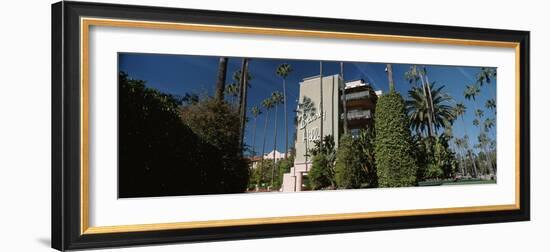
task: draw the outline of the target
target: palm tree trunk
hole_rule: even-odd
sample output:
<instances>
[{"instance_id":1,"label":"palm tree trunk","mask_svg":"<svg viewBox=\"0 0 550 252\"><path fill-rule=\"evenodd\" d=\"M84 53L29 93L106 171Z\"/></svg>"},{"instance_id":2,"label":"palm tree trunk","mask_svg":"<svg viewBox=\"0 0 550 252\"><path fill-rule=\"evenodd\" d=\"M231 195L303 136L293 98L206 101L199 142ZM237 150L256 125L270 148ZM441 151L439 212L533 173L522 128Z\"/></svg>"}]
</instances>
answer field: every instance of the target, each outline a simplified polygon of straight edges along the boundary
<instances>
[{"instance_id":1,"label":"palm tree trunk","mask_svg":"<svg viewBox=\"0 0 550 252\"><path fill-rule=\"evenodd\" d=\"M466 174L466 166L464 158L463 152L464 151L460 150L462 169L461 170L462 176L465 176Z\"/></svg>"},{"instance_id":2,"label":"palm tree trunk","mask_svg":"<svg viewBox=\"0 0 550 252\"><path fill-rule=\"evenodd\" d=\"M227 69L228 58L226 57L220 57L219 59L219 63L217 76L216 91L216 99L219 101L223 101L224 97L225 85Z\"/></svg>"},{"instance_id":3,"label":"palm tree trunk","mask_svg":"<svg viewBox=\"0 0 550 252\"><path fill-rule=\"evenodd\" d=\"M469 157L473 165L475 177L477 177L477 170L476 166L475 161L472 157L468 150L466 148L467 154L468 152L468 157ZM464 122L464 118L465 117L461 116L461 121L462 121L465 133L465 136L468 136L466 125L465 120Z\"/></svg>"},{"instance_id":4,"label":"palm tree trunk","mask_svg":"<svg viewBox=\"0 0 550 252\"><path fill-rule=\"evenodd\" d=\"M244 58L242 62L240 85L241 86L240 91L239 109L240 115L240 132L239 139L240 143L240 147L244 152L244 137L246 122L246 115L247 93L247 77L248 69L247 71L248 65L248 59Z\"/></svg>"},{"instance_id":5,"label":"palm tree trunk","mask_svg":"<svg viewBox=\"0 0 550 252\"><path fill-rule=\"evenodd\" d=\"M430 137L434 136L433 121L432 109L430 105L431 104L430 100L428 96L427 86L429 86L429 82L427 85L422 73L420 73L420 77L422 84L422 88L424 96L425 101L429 108L428 109L428 114L429 112L428 119L428 134Z\"/></svg>"},{"instance_id":6,"label":"palm tree trunk","mask_svg":"<svg viewBox=\"0 0 550 252\"><path fill-rule=\"evenodd\" d=\"M340 73L342 80L342 84L343 84L341 92L342 94L343 111L344 117L343 122L344 134L347 134L348 130L347 124L348 126L347 117L347 109L345 92L345 88L344 71L344 66L343 62L340 62Z\"/></svg>"},{"instance_id":7,"label":"palm tree trunk","mask_svg":"<svg viewBox=\"0 0 550 252\"><path fill-rule=\"evenodd\" d=\"M320 144L321 148L323 144L322 138L323 140L323 129L324 119L323 92L323 64L321 60L320 62L320 141L321 139Z\"/></svg>"},{"instance_id":8,"label":"palm tree trunk","mask_svg":"<svg viewBox=\"0 0 550 252\"><path fill-rule=\"evenodd\" d=\"M287 106L286 87L286 78L283 78L283 97L284 115L284 119L285 137L285 147L284 158L287 159L288 149L288 134L287 115Z\"/></svg>"},{"instance_id":9,"label":"palm tree trunk","mask_svg":"<svg viewBox=\"0 0 550 252\"><path fill-rule=\"evenodd\" d=\"M484 156L485 156L485 164L490 173L492 173L492 166L490 163L490 162L487 151ZM479 119L479 132L480 136L483 132L481 116ZM479 103L476 99L475 101L476 105L476 111L479 110ZM486 151L484 146L483 145L482 147L480 143L480 151L483 149L484 153Z\"/></svg>"},{"instance_id":10,"label":"palm tree trunk","mask_svg":"<svg viewBox=\"0 0 550 252\"><path fill-rule=\"evenodd\" d=\"M386 67L388 78L389 84L389 88L390 92L394 92L395 91L395 87L393 77L393 73L392 66L391 64L387 64Z\"/></svg>"},{"instance_id":11,"label":"palm tree trunk","mask_svg":"<svg viewBox=\"0 0 550 252\"><path fill-rule=\"evenodd\" d=\"M485 148L484 147L486 154L486 160L488 164L490 171L493 174L491 175L496 175L496 172L492 163L491 159L489 155L490 155L489 150L486 145Z\"/></svg>"},{"instance_id":12,"label":"palm tree trunk","mask_svg":"<svg viewBox=\"0 0 550 252\"><path fill-rule=\"evenodd\" d=\"M469 156L473 163L474 173L474 177L477 178L478 176L478 172L476 163L472 156L471 151L468 151Z\"/></svg>"},{"instance_id":13,"label":"palm tree trunk","mask_svg":"<svg viewBox=\"0 0 550 252\"><path fill-rule=\"evenodd\" d=\"M267 131L266 133L268 123L269 115L269 110L266 109L266 116L264 128L264 135L262 149L261 157L262 163L263 164L264 157L265 151L265 147L266 143Z\"/></svg>"},{"instance_id":14,"label":"palm tree trunk","mask_svg":"<svg viewBox=\"0 0 550 252\"><path fill-rule=\"evenodd\" d=\"M278 107L279 106L275 105L275 117L274 138L273 157L273 164L271 178L271 186L273 186L274 178L274 174L276 163L276 158L277 140L277 121Z\"/></svg>"},{"instance_id":15,"label":"palm tree trunk","mask_svg":"<svg viewBox=\"0 0 550 252\"><path fill-rule=\"evenodd\" d=\"M462 147L461 148L462 157L463 165L463 176L466 176L468 173L468 169L466 161L467 159L466 153Z\"/></svg>"},{"instance_id":16,"label":"palm tree trunk","mask_svg":"<svg viewBox=\"0 0 550 252\"><path fill-rule=\"evenodd\" d=\"M253 156L256 156L256 151L255 147L256 147L255 143L256 135L257 117L254 117L253 132L253 141L252 145L253 151L252 149Z\"/></svg>"},{"instance_id":17,"label":"palm tree trunk","mask_svg":"<svg viewBox=\"0 0 550 252\"><path fill-rule=\"evenodd\" d=\"M434 108L432 95L431 90L431 86L427 75L424 75L425 79L426 79L427 87L428 99L429 103L428 103L431 114L432 124L434 120L435 122L435 113ZM431 130L435 131L435 125L433 125L433 129Z\"/></svg>"}]
</instances>

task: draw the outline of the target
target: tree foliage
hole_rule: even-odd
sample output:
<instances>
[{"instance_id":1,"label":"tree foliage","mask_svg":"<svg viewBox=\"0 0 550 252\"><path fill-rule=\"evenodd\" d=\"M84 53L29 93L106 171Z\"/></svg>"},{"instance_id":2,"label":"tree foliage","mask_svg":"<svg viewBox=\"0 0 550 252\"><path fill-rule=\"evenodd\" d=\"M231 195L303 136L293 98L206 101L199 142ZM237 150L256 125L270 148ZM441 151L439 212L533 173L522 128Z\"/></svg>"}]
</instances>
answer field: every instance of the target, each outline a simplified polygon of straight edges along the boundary
<instances>
[{"instance_id":1,"label":"tree foliage","mask_svg":"<svg viewBox=\"0 0 550 252\"><path fill-rule=\"evenodd\" d=\"M147 87L145 81L132 79L127 74L120 72L119 78L119 197L141 197L175 195L186 195L243 192L248 181L248 164L239 154L238 141L234 140L238 133L238 124L236 130L232 122L237 122L236 115L225 102L218 102L211 98L198 99L196 95L190 95L188 101L179 100L172 96Z\"/></svg>"},{"instance_id":2,"label":"tree foliage","mask_svg":"<svg viewBox=\"0 0 550 252\"><path fill-rule=\"evenodd\" d=\"M373 127L369 127L361 130L359 136L355 141L359 149L362 166L365 173L365 177L364 186L372 188L378 187L378 180L376 168L375 155L374 145L375 137L375 133Z\"/></svg>"},{"instance_id":3,"label":"tree foliage","mask_svg":"<svg viewBox=\"0 0 550 252\"><path fill-rule=\"evenodd\" d=\"M271 169L273 166L273 160L269 159L264 159L266 160L259 161L255 168L251 171L250 179L249 184L250 182L249 188L255 188L256 186L259 188L266 188L269 184L271 180Z\"/></svg>"},{"instance_id":4,"label":"tree foliage","mask_svg":"<svg viewBox=\"0 0 550 252\"><path fill-rule=\"evenodd\" d=\"M455 118L454 106L451 106L452 97L443 91L445 86L436 87L434 82L430 85L431 95L429 96L431 99L431 107L428 99L421 88L415 87L408 91L409 98L406 102L407 111L411 121L411 125L413 129L419 132L423 132L430 126L428 125L431 121L435 130L443 128L447 125L452 124ZM431 115L431 120L428 119Z\"/></svg>"},{"instance_id":5,"label":"tree foliage","mask_svg":"<svg viewBox=\"0 0 550 252\"><path fill-rule=\"evenodd\" d=\"M260 189L265 190L270 186L272 179L272 168L276 165L276 171L273 175L273 185L271 189L278 190L281 186L283 182L283 173L289 173L294 161L292 156L290 156L286 159L278 160L275 165L272 159L264 159L263 161L259 161L256 167L251 172L249 184L248 188L252 190L256 189L256 185Z\"/></svg>"},{"instance_id":6,"label":"tree foliage","mask_svg":"<svg viewBox=\"0 0 550 252\"><path fill-rule=\"evenodd\" d=\"M182 123L179 114L179 101L174 97L146 87L145 81L132 79L127 74L120 72L119 78L119 197L139 197L215 193L210 187L219 180L218 167L222 166L219 152L207 143L200 141L199 137L187 126Z\"/></svg>"},{"instance_id":7,"label":"tree foliage","mask_svg":"<svg viewBox=\"0 0 550 252\"><path fill-rule=\"evenodd\" d=\"M429 179L436 179L449 178L453 176L457 172L457 168L458 164L455 154L449 147L448 139L442 135L435 139L435 143L433 145L433 157L428 168L430 168L430 165L435 169L439 170L433 174L432 170L428 169L425 177Z\"/></svg>"},{"instance_id":8,"label":"tree foliage","mask_svg":"<svg viewBox=\"0 0 550 252\"><path fill-rule=\"evenodd\" d=\"M315 147L310 150L310 151L313 156L311 169L308 174L311 187L315 190L326 188L334 188L336 185L334 168L336 159L336 154L334 138L332 135L328 135L323 138L323 144L319 141L315 141Z\"/></svg>"},{"instance_id":9,"label":"tree foliage","mask_svg":"<svg viewBox=\"0 0 550 252\"><path fill-rule=\"evenodd\" d=\"M203 141L213 147L213 149L220 153L222 162L220 183L218 187L221 192L228 193L243 192L247 187L249 176L248 164L241 154L241 149L239 145L240 132L240 125L239 114L233 107L226 103L207 97L193 105L182 108L181 116L184 123Z\"/></svg>"},{"instance_id":10,"label":"tree foliage","mask_svg":"<svg viewBox=\"0 0 550 252\"><path fill-rule=\"evenodd\" d=\"M293 165L294 161L294 158L290 157L285 158L287 159L282 159L277 162L277 171L275 174L273 187L274 189L278 189L282 186L284 173L288 173Z\"/></svg>"},{"instance_id":11,"label":"tree foliage","mask_svg":"<svg viewBox=\"0 0 550 252\"><path fill-rule=\"evenodd\" d=\"M346 189L355 188L360 188L365 180L366 176L362 161L360 148L349 134L344 134L340 139L339 145L336 154L335 178L338 188Z\"/></svg>"},{"instance_id":12,"label":"tree foliage","mask_svg":"<svg viewBox=\"0 0 550 252\"><path fill-rule=\"evenodd\" d=\"M379 98L376 106L375 129L376 134L375 139L375 160L377 171L378 181L379 187L395 187L414 186L417 182L417 165L414 156L408 119L404 101L400 94L393 92L384 95Z\"/></svg>"}]
</instances>

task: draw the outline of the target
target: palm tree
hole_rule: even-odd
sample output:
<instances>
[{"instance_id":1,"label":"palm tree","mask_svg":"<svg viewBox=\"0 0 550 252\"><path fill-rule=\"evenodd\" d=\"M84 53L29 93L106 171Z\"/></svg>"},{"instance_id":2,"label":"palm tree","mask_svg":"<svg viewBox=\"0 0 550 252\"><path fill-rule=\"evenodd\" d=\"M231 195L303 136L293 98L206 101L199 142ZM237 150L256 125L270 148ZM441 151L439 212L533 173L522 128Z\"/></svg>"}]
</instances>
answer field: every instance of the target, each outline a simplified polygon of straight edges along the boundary
<instances>
[{"instance_id":1,"label":"palm tree","mask_svg":"<svg viewBox=\"0 0 550 252\"><path fill-rule=\"evenodd\" d=\"M393 73L392 66L391 64L387 64L385 69L387 73L388 77L389 89L390 92L394 92L395 91L395 87L393 77Z\"/></svg>"},{"instance_id":2,"label":"palm tree","mask_svg":"<svg viewBox=\"0 0 550 252\"><path fill-rule=\"evenodd\" d=\"M484 130L487 134L491 128L493 128L496 124L496 119L494 118L486 118L484 122ZM493 137L496 137L496 133L495 136Z\"/></svg>"},{"instance_id":3,"label":"palm tree","mask_svg":"<svg viewBox=\"0 0 550 252\"><path fill-rule=\"evenodd\" d=\"M433 100L431 94L431 86L428 79L427 75L427 71L425 67L419 69L417 65L413 65L405 74L405 79L409 81L410 84L414 84L414 86L418 86L418 82L420 81L423 94L423 98L425 99L425 103L427 107L427 113L426 117L428 118L428 136L434 136L434 132L433 125L432 121L435 120L434 115L435 112L433 106Z\"/></svg>"},{"instance_id":4,"label":"palm tree","mask_svg":"<svg viewBox=\"0 0 550 252\"><path fill-rule=\"evenodd\" d=\"M241 111L243 107L243 102L247 99L244 99L246 94L247 90L242 88L245 84L247 89L251 87L251 81L253 78L248 70L248 60L244 61L243 59L243 62L242 67L246 68L245 73L246 71L246 77L243 73L242 68L238 70L234 73L232 77L234 85L238 86L237 87L238 105L238 109L239 113L243 112Z\"/></svg>"},{"instance_id":5,"label":"palm tree","mask_svg":"<svg viewBox=\"0 0 550 252\"><path fill-rule=\"evenodd\" d=\"M475 84L471 84L473 85L466 86L466 90L464 91L464 95L465 99L470 100L474 100L472 101L476 102L476 96L478 96L480 92L480 86ZM477 110L477 107L476 108Z\"/></svg>"},{"instance_id":6,"label":"palm tree","mask_svg":"<svg viewBox=\"0 0 550 252\"><path fill-rule=\"evenodd\" d=\"M420 81L420 74L416 65L414 65L410 67L409 71L405 72L404 77L405 75L405 79L411 84L415 84L413 85L417 86L419 81Z\"/></svg>"},{"instance_id":7,"label":"palm tree","mask_svg":"<svg viewBox=\"0 0 550 252\"><path fill-rule=\"evenodd\" d=\"M261 160L263 161L264 159L265 149L267 133L267 128L269 117L269 109L270 111L273 107L273 103L270 96L262 101L262 105L264 108L266 112L265 122L264 127L264 136L262 148L262 156Z\"/></svg>"},{"instance_id":8,"label":"palm tree","mask_svg":"<svg viewBox=\"0 0 550 252\"><path fill-rule=\"evenodd\" d=\"M478 137L478 144L480 149L484 149L483 150L485 153L485 157L487 165L487 166L490 170L490 173L493 174L496 172L491 161L489 157L489 150L487 149L489 146L491 142L491 141L488 136L484 133L481 133Z\"/></svg>"},{"instance_id":9,"label":"palm tree","mask_svg":"<svg viewBox=\"0 0 550 252\"><path fill-rule=\"evenodd\" d=\"M477 85L482 86L485 84L491 84L493 78L496 78L496 69L494 68L482 67L477 75ZM486 153L485 158L486 156L486 161L489 165L491 169L491 173L494 173L495 171L489 157L489 154L487 150L487 147L491 141L485 133L481 129L481 124L480 127L480 135L478 136L478 140L479 146L483 148ZM486 101L485 106L496 114L496 103L494 99L490 99ZM485 131L487 131L494 126L494 122L490 119L486 119L484 123L484 127ZM481 120L483 115L482 112L479 116L476 112L476 116Z\"/></svg>"},{"instance_id":10,"label":"palm tree","mask_svg":"<svg viewBox=\"0 0 550 252\"><path fill-rule=\"evenodd\" d=\"M239 138L241 149L244 149L244 137L246 121L246 110L247 96L247 92L249 85L249 76L248 65L249 61L247 58L243 58L242 62L240 80L239 78L240 84L239 106L240 122L240 136Z\"/></svg>"},{"instance_id":11,"label":"palm tree","mask_svg":"<svg viewBox=\"0 0 550 252\"><path fill-rule=\"evenodd\" d=\"M463 117L466 111L466 106L462 103L457 103L454 108L454 113L456 118L461 117L462 121L464 119ZM465 125L463 125L465 129L466 131L466 129Z\"/></svg>"},{"instance_id":12,"label":"palm tree","mask_svg":"<svg viewBox=\"0 0 550 252\"><path fill-rule=\"evenodd\" d=\"M231 102L230 100L231 105L235 106L236 98L238 97L239 91L239 87L237 84L233 83L231 84L226 86L225 89L225 93L231 97Z\"/></svg>"},{"instance_id":13,"label":"palm tree","mask_svg":"<svg viewBox=\"0 0 550 252\"><path fill-rule=\"evenodd\" d=\"M494 99L490 99L486 101L485 106L488 109L492 111L496 114L496 103Z\"/></svg>"},{"instance_id":14,"label":"palm tree","mask_svg":"<svg viewBox=\"0 0 550 252\"><path fill-rule=\"evenodd\" d=\"M458 103L455 105L454 112L455 118L456 118L460 117L463 125L464 130L464 134L463 138L461 138L459 142L461 144L457 145L461 148L465 148L467 154L468 152L469 154L468 147L468 142L467 144L468 138L468 134L466 124L464 119L464 115L466 111L466 106L462 103ZM477 172L475 161L472 157L471 155L468 155L471 161L474 166L474 170Z\"/></svg>"},{"instance_id":15,"label":"palm tree","mask_svg":"<svg viewBox=\"0 0 550 252\"><path fill-rule=\"evenodd\" d=\"M465 141L461 138L458 138L458 137L454 139L454 143L456 147L457 151L460 155L461 171L462 175L465 176L466 174L466 168L464 159L464 155L462 151L463 141Z\"/></svg>"},{"instance_id":16,"label":"palm tree","mask_svg":"<svg viewBox=\"0 0 550 252\"><path fill-rule=\"evenodd\" d=\"M310 98L305 96L302 98L302 102L298 104L297 115L297 117L299 125L304 125L305 139L305 144L306 150L305 155L306 171L308 168L308 147L309 137L307 133L307 122L316 115L316 109L314 104Z\"/></svg>"},{"instance_id":17,"label":"palm tree","mask_svg":"<svg viewBox=\"0 0 550 252\"><path fill-rule=\"evenodd\" d=\"M412 128L419 134L425 131L426 125L428 128L428 135L432 134L431 133L431 117L428 111L429 109L425 97L420 89L421 88L414 87L408 91L410 99L406 101L406 105L408 112Z\"/></svg>"},{"instance_id":18,"label":"palm tree","mask_svg":"<svg viewBox=\"0 0 550 252\"><path fill-rule=\"evenodd\" d=\"M478 96L480 92L480 86L476 84L474 84L466 86L466 90L464 91L464 95L465 99L469 100L473 100L473 101L475 105L475 111L476 119L473 120L474 126L478 126L479 125L479 121L478 117L484 113L480 110L476 100L476 96ZM481 130L480 128L480 132L481 134Z\"/></svg>"},{"instance_id":19,"label":"palm tree","mask_svg":"<svg viewBox=\"0 0 550 252\"><path fill-rule=\"evenodd\" d=\"M241 78L243 77L241 69L238 70L234 72L232 77L233 81L239 85L241 84ZM251 84L250 81L253 80L253 77L247 69L246 82L247 80L247 85L250 89Z\"/></svg>"},{"instance_id":20,"label":"palm tree","mask_svg":"<svg viewBox=\"0 0 550 252\"><path fill-rule=\"evenodd\" d=\"M253 140L252 145L253 149L252 154L253 152L253 156L256 156L256 148L255 150L256 144L255 146L256 140L255 142L256 136L256 132L257 118L262 112L258 106L253 106L251 109L251 113L254 119L253 130Z\"/></svg>"},{"instance_id":21,"label":"palm tree","mask_svg":"<svg viewBox=\"0 0 550 252\"><path fill-rule=\"evenodd\" d=\"M483 125L481 123L482 120L484 115L484 111L480 109L476 109L475 112L475 118L473 121L474 126L478 126L479 127L479 131L478 140L481 139L482 135L481 137L482 133L484 135ZM484 147L484 145L480 142L478 141L480 147ZM489 161L489 160L487 157L486 160L487 164ZM480 150L481 152L482 148L480 148ZM482 137L487 137L485 136L484 136Z\"/></svg>"},{"instance_id":22,"label":"palm tree","mask_svg":"<svg viewBox=\"0 0 550 252\"><path fill-rule=\"evenodd\" d=\"M479 126L480 124L480 122L478 118L475 118L472 122L474 126Z\"/></svg>"},{"instance_id":23,"label":"palm tree","mask_svg":"<svg viewBox=\"0 0 550 252\"><path fill-rule=\"evenodd\" d=\"M484 115L484 111L480 109L476 109L475 114L476 117L481 119Z\"/></svg>"},{"instance_id":24,"label":"palm tree","mask_svg":"<svg viewBox=\"0 0 550 252\"><path fill-rule=\"evenodd\" d=\"M479 85L482 86L486 83L487 84L491 84L491 80L496 77L496 71L494 68L482 67L481 67L480 71L477 75L477 76L476 80Z\"/></svg>"},{"instance_id":25,"label":"palm tree","mask_svg":"<svg viewBox=\"0 0 550 252\"><path fill-rule=\"evenodd\" d=\"M219 101L223 101L224 99L225 84L227 72L227 68L228 58L226 57L220 57L219 59L219 63L217 76L216 89L216 99Z\"/></svg>"},{"instance_id":26,"label":"palm tree","mask_svg":"<svg viewBox=\"0 0 550 252\"><path fill-rule=\"evenodd\" d=\"M343 84L341 88L343 108L343 112L344 116L343 122L344 134L347 134L348 130L347 123L347 107L346 100L345 87L344 70L344 62L340 62L340 74Z\"/></svg>"},{"instance_id":27,"label":"palm tree","mask_svg":"<svg viewBox=\"0 0 550 252\"><path fill-rule=\"evenodd\" d=\"M477 164L476 163L469 145L469 139L467 135L465 135L463 143L463 148L466 150L467 154L472 162L473 166L473 176L477 178L478 174Z\"/></svg>"},{"instance_id":28,"label":"palm tree","mask_svg":"<svg viewBox=\"0 0 550 252\"><path fill-rule=\"evenodd\" d=\"M435 84L432 84L431 93L433 104L433 106L431 110L422 90L418 87L414 87L408 91L410 99L406 101L406 105L411 122L411 126L418 132L423 132L426 128L430 129L430 122L435 130L451 125L455 118L455 113L454 108L450 105L453 100L451 96L443 92L444 85L434 89ZM430 133L428 130L428 137ZM432 110L433 114L429 111Z\"/></svg>"},{"instance_id":29,"label":"palm tree","mask_svg":"<svg viewBox=\"0 0 550 252\"><path fill-rule=\"evenodd\" d=\"M279 92L273 92L271 96L271 100L272 104L275 108L275 117L274 132L274 136L273 157L273 163L271 181L271 186L273 185L274 173L275 168L276 164L276 160L277 140L277 127L278 109L278 105L282 103L283 101L283 94Z\"/></svg>"},{"instance_id":30,"label":"palm tree","mask_svg":"<svg viewBox=\"0 0 550 252\"><path fill-rule=\"evenodd\" d=\"M493 118L486 118L484 122L484 128L485 132L489 131L489 129L493 128L495 125L495 119Z\"/></svg>"},{"instance_id":31,"label":"palm tree","mask_svg":"<svg viewBox=\"0 0 550 252\"><path fill-rule=\"evenodd\" d=\"M287 158L288 148L288 135L287 114L287 110L286 83L286 79L288 75L292 72L292 69L290 65L286 63L279 65L275 73L283 79L283 99L284 115L285 137L285 151L284 156L285 160Z\"/></svg>"}]
</instances>

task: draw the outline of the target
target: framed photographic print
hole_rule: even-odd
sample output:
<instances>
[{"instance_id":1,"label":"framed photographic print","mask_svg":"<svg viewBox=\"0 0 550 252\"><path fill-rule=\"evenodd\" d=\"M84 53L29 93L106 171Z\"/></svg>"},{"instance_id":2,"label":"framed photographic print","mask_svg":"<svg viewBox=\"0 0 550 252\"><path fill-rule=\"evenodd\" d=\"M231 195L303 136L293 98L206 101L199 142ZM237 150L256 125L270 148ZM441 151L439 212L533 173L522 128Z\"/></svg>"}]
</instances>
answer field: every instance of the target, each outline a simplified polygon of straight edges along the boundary
<instances>
[{"instance_id":1,"label":"framed photographic print","mask_svg":"<svg viewBox=\"0 0 550 252\"><path fill-rule=\"evenodd\" d=\"M519 221L529 221L529 31L520 31L288 16L64 1L52 5L52 248L63 250L162 243L252 238Z\"/></svg>"}]
</instances>

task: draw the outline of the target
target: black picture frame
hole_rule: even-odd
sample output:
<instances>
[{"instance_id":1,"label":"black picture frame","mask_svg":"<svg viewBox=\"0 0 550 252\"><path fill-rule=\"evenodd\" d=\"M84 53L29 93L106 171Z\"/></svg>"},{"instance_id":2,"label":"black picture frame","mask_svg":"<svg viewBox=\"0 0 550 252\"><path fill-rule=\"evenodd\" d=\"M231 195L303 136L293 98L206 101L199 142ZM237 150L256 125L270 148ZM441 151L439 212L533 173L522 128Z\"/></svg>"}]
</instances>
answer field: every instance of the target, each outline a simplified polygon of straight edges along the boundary
<instances>
[{"instance_id":1,"label":"black picture frame","mask_svg":"<svg viewBox=\"0 0 550 252\"><path fill-rule=\"evenodd\" d=\"M530 126L529 43L530 35L528 31L519 31L386 22L335 19L201 10L94 3L66 2L52 4L52 179L52 247L59 250L66 250L165 243L260 238L396 229L475 224L520 221L528 221L530 217ZM81 234L81 175L80 129L81 125L80 94L80 17L86 16L134 20L146 20L162 22L176 22L307 30L314 30L356 33L476 40L486 40L519 43L520 58L519 77L520 84L519 93L519 158L520 171L519 192L519 209L508 210L439 214L360 219L281 223L277 224L247 225L221 227L92 234Z\"/></svg>"}]
</instances>

